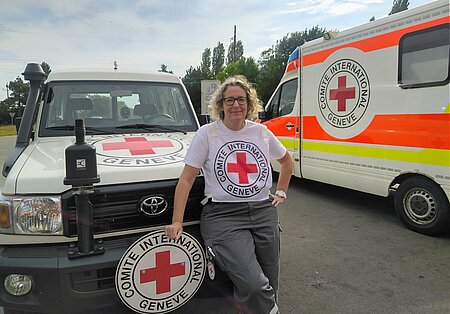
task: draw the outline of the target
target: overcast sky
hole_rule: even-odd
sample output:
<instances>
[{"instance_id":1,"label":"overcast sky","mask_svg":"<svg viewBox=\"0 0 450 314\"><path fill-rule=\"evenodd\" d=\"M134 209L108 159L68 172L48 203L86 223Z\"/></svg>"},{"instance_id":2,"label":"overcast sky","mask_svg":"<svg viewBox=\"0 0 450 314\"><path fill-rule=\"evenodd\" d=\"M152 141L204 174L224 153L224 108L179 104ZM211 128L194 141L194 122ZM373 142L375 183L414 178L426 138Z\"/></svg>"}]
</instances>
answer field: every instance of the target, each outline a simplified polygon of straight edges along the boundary
<instances>
[{"instance_id":1,"label":"overcast sky","mask_svg":"<svg viewBox=\"0 0 450 314\"><path fill-rule=\"evenodd\" d=\"M178 0L76 0L72 1L58 0L0 0L0 100L6 98L6 84L21 74L28 62L47 62L53 70L77 68L111 68L116 60L120 69L138 69L155 73L163 63L178 76L183 77L190 66L199 66L204 48L213 48L221 41L227 50L233 36L233 27L237 26L237 39L243 42L244 56L259 59L260 53L271 46L288 33L307 29L317 25L327 29L344 29L367 22L373 16L378 19L389 14L393 0L232 0L224 1ZM428 0L410 0L410 9L432 1Z\"/></svg>"}]
</instances>

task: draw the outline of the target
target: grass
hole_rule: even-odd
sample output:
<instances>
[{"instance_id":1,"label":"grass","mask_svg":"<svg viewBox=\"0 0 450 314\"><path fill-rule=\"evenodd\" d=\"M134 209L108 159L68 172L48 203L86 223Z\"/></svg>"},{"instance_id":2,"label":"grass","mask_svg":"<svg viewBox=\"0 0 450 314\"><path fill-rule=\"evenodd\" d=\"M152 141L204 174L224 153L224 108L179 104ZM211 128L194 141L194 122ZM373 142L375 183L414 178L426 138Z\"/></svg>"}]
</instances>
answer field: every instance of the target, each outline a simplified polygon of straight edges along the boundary
<instances>
[{"instance_id":1,"label":"grass","mask_svg":"<svg viewBox=\"0 0 450 314\"><path fill-rule=\"evenodd\" d=\"M0 136L7 136L16 135L16 127L13 125L7 125L5 126L0 126Z\"/></svg>"}]
</instances>

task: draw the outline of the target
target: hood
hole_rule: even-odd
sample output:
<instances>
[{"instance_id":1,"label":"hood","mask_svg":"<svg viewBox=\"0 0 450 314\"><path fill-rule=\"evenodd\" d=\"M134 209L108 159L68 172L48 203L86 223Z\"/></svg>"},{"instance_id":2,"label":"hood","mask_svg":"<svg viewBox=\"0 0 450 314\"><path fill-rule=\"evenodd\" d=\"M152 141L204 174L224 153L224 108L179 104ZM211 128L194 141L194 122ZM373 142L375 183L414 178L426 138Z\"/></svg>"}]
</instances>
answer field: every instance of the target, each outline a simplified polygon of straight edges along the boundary
<instances>
[{"instance_id":1,"label":"hood","mask_svg":"<svg viewBox=\"0 0 450 314\"><path fill-rule=\"evenodd\" d=\"M86 142L94 146L96 150L97 166L97 172L100 178L100 182L94 185L109 185L161 180L178 178L184 166L184 157L194 134L183 135L178 133L158 133L156 134L146 134L94 136L86 136ZM16 194L27 194L32 193L47 194L60 193L71 188L63 183L65 176L65 149L75 143L75 137L41 138L27 148L24 154L26 158L21 165L14 165L21 167L17 177Z\"/></svg>"}]
</instances>

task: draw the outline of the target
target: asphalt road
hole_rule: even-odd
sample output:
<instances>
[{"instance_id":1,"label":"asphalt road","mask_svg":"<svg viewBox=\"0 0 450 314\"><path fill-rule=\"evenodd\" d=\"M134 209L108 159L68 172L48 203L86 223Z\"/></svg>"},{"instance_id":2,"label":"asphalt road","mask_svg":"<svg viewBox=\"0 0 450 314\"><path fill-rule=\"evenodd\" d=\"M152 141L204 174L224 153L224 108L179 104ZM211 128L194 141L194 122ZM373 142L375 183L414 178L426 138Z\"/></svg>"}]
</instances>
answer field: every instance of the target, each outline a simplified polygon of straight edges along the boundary
<instances>
[{"instance_id":1,"label":"asphalt road","mask_svg":"<svg viewBox=\"0 0 450 314\"><path fill-rule=\"evenodd\" d=\"M282 238L280 294L280 312L292 314L305 313L377 313L394 314L411 313L450 314L450 234L438 237L425 236L406 229L398 220L393 209L392 200L305 180L293 179L289 191L287 201L279 208L281 224L283 229ZM200 300L188 305L176 313L210 313L215 314L236 313L229 299L214 299L212 300ZM0 163L4 160L6 147L13 144L13 139L0 137ZM117 314L126 312L118 309Z\"/></svg>"}]
</instances>

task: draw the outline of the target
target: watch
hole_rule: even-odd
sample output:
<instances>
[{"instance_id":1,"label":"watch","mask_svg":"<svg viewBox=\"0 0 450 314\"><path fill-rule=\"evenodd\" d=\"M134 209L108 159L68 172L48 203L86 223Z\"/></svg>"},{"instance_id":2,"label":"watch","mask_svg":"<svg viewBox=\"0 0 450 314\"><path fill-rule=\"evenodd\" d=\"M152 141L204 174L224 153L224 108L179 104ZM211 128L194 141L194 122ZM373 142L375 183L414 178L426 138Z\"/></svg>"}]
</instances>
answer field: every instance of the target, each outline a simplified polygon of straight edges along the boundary
<instances>
[{"instance_id":1,"label":"watch","mask_svg":"<svg viewBox=\"0 0 450 314\"><path fill-rule=\"evenodd\" d=\"M285 191L281 190L277 190L275 193L275 195L276 195L282 198L287 199L287 195Z\"/></svg>"}]
</instances>

